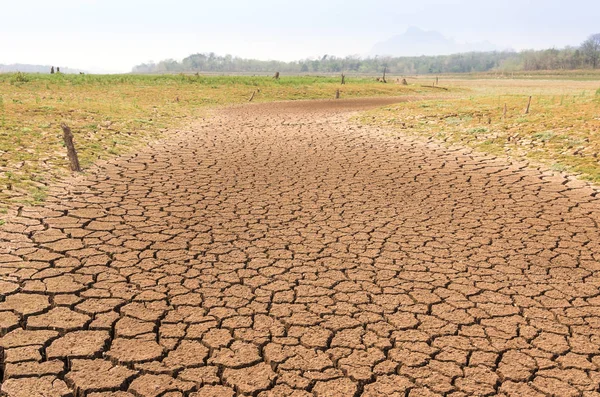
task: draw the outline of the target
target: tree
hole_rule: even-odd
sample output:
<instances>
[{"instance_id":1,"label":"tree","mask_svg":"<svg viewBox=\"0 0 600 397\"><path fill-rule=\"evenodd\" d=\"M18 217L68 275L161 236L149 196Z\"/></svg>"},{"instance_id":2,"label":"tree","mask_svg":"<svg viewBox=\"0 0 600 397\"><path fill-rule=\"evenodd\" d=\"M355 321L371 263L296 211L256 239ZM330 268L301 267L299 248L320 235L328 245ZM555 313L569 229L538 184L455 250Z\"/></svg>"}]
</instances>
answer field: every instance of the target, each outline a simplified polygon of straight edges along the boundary
<instances>
[{"instance_id":1,"label":"tree","mask_svg":"<svg viewBox=\"0 0 600 397\"><path fill-rule=\"evenodd\" d=\"M589 36L587 40L582 43L581 49L587 59L594 69L599 65L600 61L600 33Z\"/></svg>"}]
</instances>

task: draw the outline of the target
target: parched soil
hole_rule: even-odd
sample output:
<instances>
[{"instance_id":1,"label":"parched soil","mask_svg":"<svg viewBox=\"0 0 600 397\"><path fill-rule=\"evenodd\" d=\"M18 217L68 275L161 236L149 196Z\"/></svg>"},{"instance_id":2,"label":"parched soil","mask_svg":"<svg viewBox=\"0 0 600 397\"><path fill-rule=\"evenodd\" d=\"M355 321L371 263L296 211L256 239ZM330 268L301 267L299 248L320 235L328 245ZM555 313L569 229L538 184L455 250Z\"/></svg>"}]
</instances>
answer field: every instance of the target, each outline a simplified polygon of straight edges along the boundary
<instances>
[{"instance_id":1,"label":"parched soil","mask_svg":"<svg viewBox=\"0 0 600 397\"><path fill-rule=\"evenodd\" d=\"M102 164L87 175L53 187L45 207L22 208L0 232L0 325L1 395L13 397L91 396L95 397L322 396L599 396L600 374L600 203L594 190L577 181L489 157L410 138L398 138L373 127L361 127L347 122L351 112L399 100L299 102L232 107L145 151Z\"/></svg>"}]
</instances>

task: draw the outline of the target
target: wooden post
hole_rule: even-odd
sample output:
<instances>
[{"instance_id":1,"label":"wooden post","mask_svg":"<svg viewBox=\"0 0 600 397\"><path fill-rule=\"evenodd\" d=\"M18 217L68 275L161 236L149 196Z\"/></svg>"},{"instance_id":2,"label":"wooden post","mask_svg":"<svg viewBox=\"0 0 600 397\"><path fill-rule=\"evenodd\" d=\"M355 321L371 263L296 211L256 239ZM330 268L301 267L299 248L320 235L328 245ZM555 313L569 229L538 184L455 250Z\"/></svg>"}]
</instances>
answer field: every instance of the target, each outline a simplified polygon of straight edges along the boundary
<instances>
[{"instance_id":1,"label":"wooden post","mask_svg":"<svg viewBox=\"0 0 600 397\"><path fill-rule=\"evenodd\" d=\"M340 97L340 91L338 88L336 91L335 99L339 99Z\"/></svg>"},{"instance_id":2,"label":"wooden post","mask_svg":"<svg viewBox=\"0 0 600 397\"><path fill-rule=\"evenodd\" d=\"M436 76L436 80L435 85L437 86L439 83L439 77Z\"/></svg>"},{"instance_id":3,"label":"wooden post","mask_svg":"<svg viewBox=\"0 0 600 397\"><path fill-rule=\"evenodd\" d=\"M341 85L345 85L345 76L343 72L341 75Z\"/></svg>"},{"instance_id":4,"label":"wooden post","mask_svg":"<svg viewBox=\"0 0 600 397\"><path fill-rule=\"evenodd\" d=\"M280 72L276 72L274 76L272 77L277 80L278 80L280 76Z\"/></svg>"},{"instance_id":5,"label":"wooden post","mask_svg":"<svg viewBox=\"0 0 600 397\"><path fill-rule=\"evenodd\" d=\"M252 101L256 93L256 91L253 91L253 92L249 100L249 102L253 102Z\"/></svg>"},{"instance_id":6,"label":"wooden post","mask_svg":"<svg viewBox=\"0 0 600 397\"><path fill-rule=\"evenodd\" d=\"M75 149L73 139L73 135L70 129L67 125L63 123L61 127L63 131L63 138L67 149L67 153L70 161L71 170L76 172L80 172L81 170L79 162L77 153Z\"/></svg>"},{"instance_id":7,"label":"wooden post","mask_svg":"<svg viewBox=\"0 0 600 397\"><path fill-rule=\"evenodd\" d=\"M387 67L384 67L383 75L382 79L383 83L387 83L385 76L386 76Z\"/></svg>"},{"instance_id":8,"label":"wooden post","mask_svg":"<svg viewBox=\"0 0 600 397\"><path fill-rule=\"evenodd\" d=\"M529 96L529 98L527 106L525 113L526 114L530 113L529 112L532 98L532 96Z\"/></svg>"}]
</instances>

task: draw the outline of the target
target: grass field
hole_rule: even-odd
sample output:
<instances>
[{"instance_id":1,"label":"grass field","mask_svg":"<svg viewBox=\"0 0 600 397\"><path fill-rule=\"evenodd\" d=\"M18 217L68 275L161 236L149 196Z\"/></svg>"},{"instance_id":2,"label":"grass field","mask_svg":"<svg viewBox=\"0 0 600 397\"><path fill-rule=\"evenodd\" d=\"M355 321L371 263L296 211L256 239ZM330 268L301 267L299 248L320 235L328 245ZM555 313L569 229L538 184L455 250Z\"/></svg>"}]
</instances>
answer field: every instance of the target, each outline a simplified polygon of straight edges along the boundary
<instances>
[{"instance_id":1,"label":"grass field","mask_svg":"<svg viewBox=\"0 0 600 397\"><path fill-rule=\"evenodd\" d=\"M347 78L346 85L341 86L339 77L281 77L278 81L270 77L229 76L159 75L82 75L0 74L0 211L12 202L38 203L43 201L47 184L68 173L66 151L63 145L60 123L65 122L73 129L81 163L84 169L97 160L120 154L154 139L160 138L167 128L176 129L207 113L211 107L247 102L253 92L258 89L253 102L326 98L333 98L338 88L342 97L413 95L437 94L436 90L421 87L377 83L374 79Z\"/></svg>"},{"instance_id":2,"label":"grass field","mask_svg":"<svg viewBox=\"0 0 600 397\"><path fill-rule=\"evenodd\" d=\"M452 144L463 144L491 154L529 160L534 164L544 164L554 170L578 175L582 179L600 183L600 80L579 79L573 74L574 80L546 80L532 79L528 80L482 79L458 79L452 75L439 83L468 90L468 94L453 95L441 100L428 100L396 105L368 112L359 118L362 123L388 126L402 134L411 134L434 138ZM532 99L529 113L525 114L530 95Z\"/></svg>"}]
</instances>

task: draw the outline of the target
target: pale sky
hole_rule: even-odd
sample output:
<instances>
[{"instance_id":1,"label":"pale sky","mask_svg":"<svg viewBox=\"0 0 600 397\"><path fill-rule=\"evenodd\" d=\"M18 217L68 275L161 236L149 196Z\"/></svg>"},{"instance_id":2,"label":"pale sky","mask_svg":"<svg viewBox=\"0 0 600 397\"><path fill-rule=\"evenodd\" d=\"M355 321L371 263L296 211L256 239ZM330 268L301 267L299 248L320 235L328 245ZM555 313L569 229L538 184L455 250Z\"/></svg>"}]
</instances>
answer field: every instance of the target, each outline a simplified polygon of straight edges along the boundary
<instances>
[{"instance_id":1,"label":"pale sky","mask_svg":"<svg viewBox=\"0 0 600 397\"><path fill-rule=\"evenodd\" d=\"M129 72L134 65L152 60L157 61L168 58L181 59L196 52L211 52L263 59L292 60L329 54L338 56L367 54L375 43L402 33L410 26L437 31L460 42L477 42L487 40L502 48L518 49L560 47L579 44L591 33L600 33L600 0L411 0L377 0L373 1L343 0L230 0L224 1L180 0L0 0L0 64L20 63L58 65L98 72Z\"/></svg>"}]
</instances>

